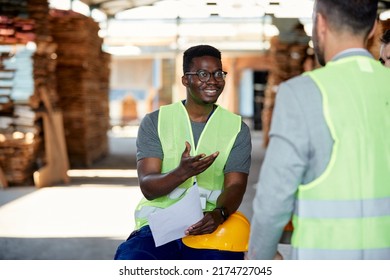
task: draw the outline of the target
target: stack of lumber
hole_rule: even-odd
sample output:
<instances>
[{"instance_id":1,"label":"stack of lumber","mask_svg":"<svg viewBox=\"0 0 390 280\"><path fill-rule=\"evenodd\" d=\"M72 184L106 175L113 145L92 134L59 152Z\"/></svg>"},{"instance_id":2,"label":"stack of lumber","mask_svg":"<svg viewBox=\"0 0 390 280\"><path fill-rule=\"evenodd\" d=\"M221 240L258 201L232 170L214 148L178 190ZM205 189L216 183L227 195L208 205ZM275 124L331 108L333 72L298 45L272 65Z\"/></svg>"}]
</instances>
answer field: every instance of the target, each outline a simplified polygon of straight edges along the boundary
<instances>
[{"instance_id":1,"label":"stack of lumber","mask_svg":"<svg viewBox=\"0 0 390 280\"><path fill-rule=\"evenodd\" d=\"M56 46L50 34L49 21L49 8L47 0L16 0L14 1L0 1L0 49L5 50L2 54L0 64L0 83L10 79L10 85L6 88L0 88L2 94L7 95L8 103L5 96L0 101L0 161L0 186L27 185L34 184L39 187L47 186L58 181L67 181L67 158L63 154L61 128L63 124L56 121L59 117L58 96L56 92L56 78L55 74L56 62ZM42 176L42 168L50 169L50 176ZM60 156L56 158L49 157L54 148ZM54 139L52 143L47 143L46 139ZM4 114L7 108L7 115Z\"/></svg>"},{"instance_id":2,"label":"stack of lumber","mask_svg":"<svg viewBox=\"0 0 390 280\"><path fill-rule=\"evenodd\" d=\"M1 49L0 72L0 186L4 187L15 185L31 185L36 161L36 156L40 142L38 129L34 132L31 128L35 128L35 115L29 106L22 106L13 99L12 93L26 93L31 94L32 90L28 78L21 81L17 81L18 78L26 78L26 69L32 70L32 65L31 56L18 52L22 49L12 44L2 45ZM33 77L30 77L31 82Z\"/></svg>"},{"instance_id":3,"label":"stack of lumber","mask_svg":"<svg viewBox=\"0 0 390 280\"><path fill-rule=\"evenodd\" d=\"M28 4L26 0L16 0L12 1L0 0L0 44L24 44L35 39L35 32L33 31L35 27L34 19L28 17Z\"/></svg>"},{"instance_id":4,"label":"stack of lumber","mask_svg":"<svg viewBox=\"0 0 390 280\"><path fill-rule=\"evenodd\" d=\"M56 76L59 83L57 89L60 106L63 112L66 142L70 165L74 167L87 167L97 160L108 154L108 141L107 132L109 128L109 69L110 55L101 51L102 39L98 36L99 26L93 19L71 11L51 10L51 19L52 34L57 45L58 43Z\"/></svg>"},{"instance_id":5,"label":"stack of lumber","mask_svg":"<svg viewBox=\"0 0 390 280\"><path fill-rule=\"evenodd\" d=\"M1 15L0 18L0 44L24 44L35 39L35 33L31 31L34 27L34 22L32 19L20 18L12 18L7 16Z\"/></svg>"},{"instance_id":6,"label":"stack of lumber","mask_svg":"<svg viewBox=\"0 0 390 280\"><path fill-rule=\"evenodd\" d=\"M32 41L36 41L36 36L40 40L46 40L50 39L50 31L48 27L48 18L49 8L47 0L14 0L10 1L4 0L0 0L0 44L25 44Z\"/></svg>"},{"instance_id":7,"label":"stack of lumber","mask_svg":"<svg viewBox=\"0 0 390 280\"><path fill-rule=\"evenodd\" d=\"M37 160L41 151L41 138L35 134L30 132L26 133L15 131L12 133L0 133L0 168L2 171L6 184L3 183L3 186L10 186L17 185L15 186L34 185L33 178L33 174L37 169L39 163Z\"/></svg>"},{"instance_id":8,"label":"stack of lumber","mask_svg":"<svg viewBox=\"0 0 390 280\"><path fill-rule=\"evenodd\" d=\"M49 105L54 110L60 110L59 103L58 105L59 99L56 91L57 85L57 81L55 69L56 69L57 62L56 58L57 44L53 39L51 33L50 24L49 9L47 0L28 0L27 2L28 14L30 18L34 19L35 27L34 29L36 36L35 42L36 46L36 50L33 57L34 63L33 78L34 76L34 93L30 99L30 103L33 108L37 109L43 105L47 111Z\"/></svg>"},{"instance_id":9,"label":"stack of lumber","mask_svg":"<svg viewBox=\"0 0 390 280\"><path fill-rule=\"evenodd\" d=\"M270 57L272 65L269 72L267 84L264 95L264 106L262 112L262 127L264 139L263 144L265 148L268 144L269 140L269 133L274 105L277 91L280 83L300 74L304 71L303 65L307 56L308 44L300 43L296 42L292 43L281 42L278 37L273 37L271 40Z\"/></svg>"}]
</instances>

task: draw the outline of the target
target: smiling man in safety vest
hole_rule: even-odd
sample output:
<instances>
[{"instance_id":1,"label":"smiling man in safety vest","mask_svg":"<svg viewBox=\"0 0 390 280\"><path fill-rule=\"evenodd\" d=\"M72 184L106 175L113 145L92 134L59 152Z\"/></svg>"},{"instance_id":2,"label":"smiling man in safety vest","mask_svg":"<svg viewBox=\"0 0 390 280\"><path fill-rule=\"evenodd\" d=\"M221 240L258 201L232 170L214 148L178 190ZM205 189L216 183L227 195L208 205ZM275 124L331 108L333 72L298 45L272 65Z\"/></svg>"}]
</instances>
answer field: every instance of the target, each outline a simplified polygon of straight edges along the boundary
<instances>
[{"instance_id":1,"label":"smiling man in safety vest","mask_svg":"<svg viewBox=\"0 0 390 280\"><path fill-rule=\"evenodd\" d=\"M234 215L242 201L246 188L251 159L251 140L249 128L240 117L215 104L224 89L227 72L223 71L220 51L209 45L200 45L192 47L184 52L182 84L186 87L187 99L163 107L145 116L141 123L137 140L137 165L140 187L145 197L136 208L136 229L130 236L128 240L119 246L115 259L243 259L249 236L249 222L242 222L241 215ZM199 187L200 202L203 207L204 217L198 222L189 226L185 232L188 236L200 236L200 239L186 239L185 244L181 238L157 247L154 242L148 219L150 215L177 203L195 183ZM214 237L206 241L212 234L220 234L219 226L233 229L240 237L246 231L246 239L234 238L234 232L224 236Z\"/></svg>"}]
</instances>

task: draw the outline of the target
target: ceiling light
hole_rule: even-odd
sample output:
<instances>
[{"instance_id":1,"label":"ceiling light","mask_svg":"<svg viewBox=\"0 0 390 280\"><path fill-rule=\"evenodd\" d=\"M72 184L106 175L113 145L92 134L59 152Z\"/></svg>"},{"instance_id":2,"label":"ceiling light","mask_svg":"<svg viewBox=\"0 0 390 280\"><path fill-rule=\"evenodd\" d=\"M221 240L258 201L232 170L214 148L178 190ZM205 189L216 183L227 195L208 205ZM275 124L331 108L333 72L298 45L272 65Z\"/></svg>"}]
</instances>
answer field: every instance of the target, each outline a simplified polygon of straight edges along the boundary
<instances>
[{"instance_id":1,"label":"ceiling light","mask_svg":"<svg viewBox=\"0 0 390 280\"><path fill-rule=\"evenodd\" d=\"M389 19L390 19L390 10L388 10L383 12L382 12L379 17L381 19L379 20L385 21Z\"/></svg>"},{"instance_id":2,"label":"ceiling light","mask_svg":"<svg viewBox=\"0 0 390 280\"><path fill-rule=\"evenodd\" d=\"M90 11L89 6L82 2L77 0L75 0L71 2L72 8L73 11L77 12L86 16L90 16Z\"/></svg>"},{"instance_id":3,"label":"ceiling light","mask_svg":"<svg viewBox=\"0 0 390 280\"><path fill-rule=\"evenodd\" d=\"M139 47L127 45L125 46L111 46L103 45L102 50L113 55L120 56L126 56L137 55L141 54L141 50Z\"/></svg>"}]
</instances>

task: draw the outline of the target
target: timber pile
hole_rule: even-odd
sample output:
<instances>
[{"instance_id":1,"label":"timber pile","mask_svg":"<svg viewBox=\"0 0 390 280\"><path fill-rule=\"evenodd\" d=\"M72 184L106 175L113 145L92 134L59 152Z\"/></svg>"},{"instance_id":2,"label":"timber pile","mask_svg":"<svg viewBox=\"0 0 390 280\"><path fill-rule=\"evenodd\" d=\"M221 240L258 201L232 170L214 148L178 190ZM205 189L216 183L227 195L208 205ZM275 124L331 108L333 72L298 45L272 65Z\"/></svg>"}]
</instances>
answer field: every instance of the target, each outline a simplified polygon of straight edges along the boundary
<instances>
[{"instance_id":1,"label":"timber pile","mask_svg":"<svg viewBox=\"0 0 390 280\"><path fill-rule=\"evenodd\" d=\"M29 128L34 127L35 113L27 105L28 112L13 100L12 96L13 92L29 91L31 95L32 87L26 86L28 79L21 83L16 81L18 77L25 77L25 69L32 69L32 64L31 57L27 55L14 55L13 51L16 47L13 45L3 45L1 54L0 67L0 164L0 186L6 187L11 185L31 185L34 171L36 156L40 144L39 133L34 134L32 130L27 134ZM11 59L15 63L10 63Z\"/></svg>"},{"instance_id":2,"label":"timber pile","mask_svg":"<svg viewBox=\"0 0 390 280\"><path fill-rule=\"evenodd\" d=\"M35 39L35 33L32 31L34 27L34 22L32 19L20 18L12 18L8 16L0 15L0 44L24 44Z\"/></svg>"},{"instance_id":3,"label":"timber pile","mask_svg":"<svg viewBox=\"0 0 390 280\"><path fill-rule=\"evenodd\" d=\"M45 123L52 123L53 114L58 114L58 97L56 91L56 79L55 75L56 61L56 45L50 35L49 20L49 8L47 0L24 0L6 1L0 0L0 46L2 50L0 64L0 82L10 81L9 86L0 88L2 95L0 101L0 166L0 186L27 185L48 186L51 182L48 178L55 180L62 179L66 182L67 176L63 174L67 163L66 157L62 156L57 157L61 164L53 164L52 160L47 160L48 144L44 139L55 134L54 129L43 129ZM51 169L53 175L42 178L40 169L46 165L61 167L56 170ZM36 49L32 51L27 51L26 45L31 42L35 43ZM61 142L61 135L56 134L54 148L59 150L57 142ZM9 63L11 57L16 63ZM41 183L38 185L35 178L39 179ZM17 100L12 99L17 95Z\"/></svg>"},{"instance_id":4,"label":"timber pile","mask_svg":"<svg viewBox=\"0 0 390 280\"><path fill-rule=\"evenodd\" d=\"M51 40L50 31L48 27L48 16L49 8L47 0L16 0L10 1L4 0L0 0L0 44L25 44L32 41Z\"/></svg>"},{"instance_id":5,"label":"timber pile","mask_svg":"<svg viewBox=\"0 0 390 280\"><path fill-rule=\"evenodd\" d=\"M76 167L82 166L87 167L97 160L107 155L108 151L108 141L107 132L109 128L109 69L110 55L101 51L102 40L98 35L99 28L97 23L90 18L71 11L51 10L51 19L52 34L58 45L57 53L58 55L56 73L58 81L67 81L58 85L57 90L60 100L60 104L63 114L67 149L71 166Z\"/></svg>"},{"instance_id":6,"label":"timber pile","mask_svg":"<svg viewBox=\"0 0 390 280\"><path fill-rule=\"evenodd\" d=\"M0 134L0 169L2 169L6 184L5 186L14 186L34 185L33 178L33 173L37 170L38 166L37 157L38 159L42 148L41 138L32 133L25 133L16 131L11 133Z\"/></svg>"},{"instance_id":7,"label":"timber pile","mask_svg":"<svg viewBox=\"0 0 390 280\"><path fill-rule=\"evenodd\" d=\"M12 1L0 0L0 44L25 44L30 41L35 41L35 31L34 33L35 24L34 19L28 17L28 4L26 0L18 0Z\"/></svg>"},{"instance_id":8,"label":"timber pile","mask_svg":"<svg viewBox=\"0 0 390 280\"><path fill-rule=\"evenodd\" d=\"M57 80L55 71L57 63L57 56L56 52L58 47L51 34L49 14L49 9L47 0L27 0L29 17L33 19L35 23L35 30L36 38L35 42L37 47L33 57L34 63L34 70L33 74L34 78L34 93L30 99L30 105L37 110L42 103L47 109L60 110L59 103L58 105L59 99L56 89Z\"/></svg>"},{"instance_id":9,"label":"timber pile","mask_svg":"<svg viewBox=\"0 0 390 280\"><path fill-rule=\"evenodd\" d=\"M301 74L304 70L304 62L307 57L308 44L299 43L285 43L279 41L278 37L273 37L271 40L270 56L272 65L269 72L267 84L264 95L264 106L262 112L262 126L264 139L263 143L264 147L267 147L269 140L269 136L268 136L271 124L272 114L274 106L276 94L280 83Z\"/></svg>"}]
</instances>

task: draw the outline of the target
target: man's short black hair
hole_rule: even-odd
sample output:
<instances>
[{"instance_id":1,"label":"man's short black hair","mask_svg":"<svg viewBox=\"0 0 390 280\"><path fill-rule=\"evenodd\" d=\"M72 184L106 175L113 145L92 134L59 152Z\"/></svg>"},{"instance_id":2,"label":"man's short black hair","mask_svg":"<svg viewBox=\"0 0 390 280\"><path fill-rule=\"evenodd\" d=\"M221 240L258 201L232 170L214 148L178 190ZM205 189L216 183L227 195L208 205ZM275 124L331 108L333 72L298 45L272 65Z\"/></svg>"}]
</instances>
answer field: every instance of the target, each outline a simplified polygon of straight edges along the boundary
<instances>
[{"instance_id":1,"label":"man's short black hair","mask_svg":"<svg viewBox=\"0 0 390 280\"><path fill-rule=\"evenodd\" d=\"M380 39L382 43L386 44L386 45L390 43L390 29L387 29L383 34L381 38Z\"/></svg>"},{"instance_id":2,"label":"man's short black hair","mask_svg":"<svg viewBox=\"0 0 390 280\"><path fill-rule=\"evenodd\" d=\"M183 73L190 71L191 65L193 58L205 56L211 56L221 60L221 52L217 49L216 48L209 45L199 45L191 47L184 52L183 57Z\"/></svg>"}]
</instances>

